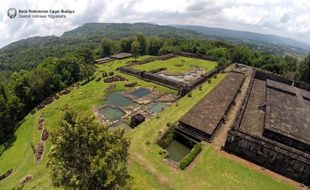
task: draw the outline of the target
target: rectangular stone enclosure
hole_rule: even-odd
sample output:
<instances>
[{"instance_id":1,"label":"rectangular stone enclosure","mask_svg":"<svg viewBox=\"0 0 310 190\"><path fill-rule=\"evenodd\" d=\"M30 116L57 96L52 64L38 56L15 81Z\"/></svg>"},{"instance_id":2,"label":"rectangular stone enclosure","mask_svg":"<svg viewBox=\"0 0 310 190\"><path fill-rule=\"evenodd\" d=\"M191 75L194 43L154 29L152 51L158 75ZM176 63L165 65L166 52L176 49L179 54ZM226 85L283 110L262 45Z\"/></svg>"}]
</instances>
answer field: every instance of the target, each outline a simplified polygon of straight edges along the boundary
<instances>
[{"instance_id":1,"label":"rectangular stone enclosure","mask_svg":"<svg viewBox=\"0 0 310 190\"><path fill-rule=\"evenodd\" d=\"M211 141L214 133L218 127L223 121L225 118L225 116L233 102L244 80L244 75L237 73L229 73L223 80L200 101L184 116L180 119L179 128L197 138L202 139L207 141Z\"/></svg>"}]
</instances>

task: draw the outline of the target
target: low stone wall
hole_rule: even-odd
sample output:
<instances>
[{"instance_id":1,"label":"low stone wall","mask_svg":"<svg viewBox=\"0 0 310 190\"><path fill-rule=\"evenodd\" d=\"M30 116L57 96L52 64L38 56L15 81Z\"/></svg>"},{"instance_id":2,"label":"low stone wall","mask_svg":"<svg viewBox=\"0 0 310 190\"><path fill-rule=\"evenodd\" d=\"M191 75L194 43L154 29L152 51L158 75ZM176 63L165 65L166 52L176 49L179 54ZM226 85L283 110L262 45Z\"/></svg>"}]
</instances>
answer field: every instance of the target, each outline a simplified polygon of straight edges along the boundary
<instances>
[{"instance_id":1,"label":"low stone wall","mask_svg":"<svg viewBox=\"0 0 310 190\"><path fill-rule=\"evenodd\" d=\"M158 83L164 86L166 86L173 89L179 90L181 86L186 86L186 83L181 82L177 81L164 77L160 76L156 74L145 72L142 73L142 78L149 80L153 82Z\"/></svg>"},{"instance_id":2,"label":"low stone wall","mask_svg":"<svg viewBox=\"0 0 310 190\"><path fill-rule=\"evenodd\" d=\"M310 185L310 155L275 142L266 138L260 136L256 136L248 133L233 129L228 132L228 136L225 145L224 149L229 152L233 153L239 156L247 159L264 167L277 172L307 185Z\"/></svg>"},{"instance_id":3,"label":"low stone wall","mask_svg":"<svg viewBox=\"0 0 310 190\"><path fill-rule=\"evenodd\" d=\"M304 143L280 134L267 129L264 129L263 132L263 136L267 138L278 142L294 148L302 151L309 154L310 152L310 146Z\"/></svg>"},{"instance_id":4,"label":"low stone wall","mask_svg":"<svg viewBox=\"0 0 310 190\"><path fill-rule=\"evenodd\" d=\"M151 58L138 62L134 62L126 65L126 66L118 68L118 70L127 74L133 75L142 79L151 81L158 84L177 90L179 95L183 96L185 95L194 88L208 80L210 78L218 73L224 69L225 68L216 68L212 70L204 75L198 78L189 84L188 84L184 82L177 81L164 77L158 75L154 73L149 72L145 72L134 69L130 66L136 65L140 65L148 63L153 61L160 60L165 60L173 58L178 56L182 56L201 59L206 59L196 54L191 53L177 52L178 53L173 53Z\"/></svg>"},{"instance_id":5,"label":"low stone wall","mask_svg":"<svg viewBox=\"0 0 310 190\"><path fill-rule=\"evenodd\" d=\"M295 87L309 91L310 91L310 84L300 81L295 81L294 84Z\"/></svg>"},{"instance_id":6,"label":"low stone wall","mask_svg":"<svg viewBox=\"0 0 310 190\"><path fill-rule=\"evenodd\" d=\"M176 52L173 54L180 56L188 57L193 58L203 59L213 61L217 61L217 59L211 56L205 55L201 55L193 53L185 52Z\"/></svg>"},{"instance_id":7,"label":"low stone wall","mask_svg":"<svg viewBox=\"0 0 310 190\"><path fill-rule=\"evenodd\" d=\"M264 71L256 69L256 73L255 77L259 79L264 80L268 79L283 83L285 84L292 85L293 81L284 77L284 76L279 75L268 71Z\"/></svg>"}]
</instances>

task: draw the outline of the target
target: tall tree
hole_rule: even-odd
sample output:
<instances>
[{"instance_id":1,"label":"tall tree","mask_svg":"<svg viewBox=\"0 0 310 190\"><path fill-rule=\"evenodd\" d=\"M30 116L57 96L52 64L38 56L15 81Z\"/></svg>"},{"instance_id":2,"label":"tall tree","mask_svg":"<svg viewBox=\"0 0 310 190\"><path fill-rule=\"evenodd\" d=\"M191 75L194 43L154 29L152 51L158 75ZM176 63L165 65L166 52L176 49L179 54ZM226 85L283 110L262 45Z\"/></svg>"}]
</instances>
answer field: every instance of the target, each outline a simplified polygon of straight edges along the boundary
<instances>
[{"instance_id":1,"label":"tall tree","mask_svg":"<svg viewBox=\"0 0 310 190\"><path fill-rule=\"evenodd\" d=\"M121 51L123 52L130 53L131 51L131 45L135 39L133 36L129 36L131 37L126 37L121 39L120 41Z\"/></svg>"},{"instance_id":2,"label":"tall tree","mask_svg":"<svg viewBox=\"0 0 310 190\"><path fill-rule=\"evenodd\" d=\"M131 45L131 53L133 53L135 60L137 59L140 54L141 50L141 48L140 44L136 39Z\"/></svg>"},{"instance_id":3,"label":"tall tree","mask_svg":"<svg viewBox=\"0 0 310 190\"><path fill-rule=\"evenodd\" d=\"M94 59L91 49L92 51L93 47L91 45L83 44L79 46L77 50L76 56L83 60L85 63L89 64L93 64L95 62Z\"/></svg>"},{"instance_id":4,"label":"tall tree","mask_svg":"<svg viewBox=\"0 0 310 190\"><path fill-rule=\"evenodd\" d=\"M56 132L51 135L51 139L52 145L49 157L48 165L51 169L52 181L55 186L67 189L105 189L109 190L118 189L127 189L130 177L127 170L127 162L129 142L124 136L124 130L111 131L106 127L99 124L94 120L94 117L80 115L67 106L64 110L64 114L61 122L61 126Z\"/></svg>"},{"instance_id":5,"label":"tall tree","mask_svg":"<svg viewBox=\"0 0 310 190\"><path fill-rule=\"evenodd\" d=\"M136 38L136 39L138 42L140 46L139 54L142 55L148 54L147 53L147 41L145 37L142 33L139 33Z\"/></svg>"},{"instance_id":6,"label":"tall tree","mask_svg":"<svg viewBox=\"0 0 310 190\"><path fill-rule=\"evenodd\" d=\"M159 51L162 46L162 42L159 37L150 37L148 41L148 53L151 55L157 55L155 56L159 55Z\"/></svg>"},{"instance_id":7,"label":"tall tree","mask_svg":"<svg viewBox=\"0 0 310 190\"><path fill-rule=\"evenodd\" d=\"M95 74L95 70L94 66L86 64L81 64L80 67L80 80L85 80L89 81L93 76L94 72Z\"/></svg>"},{"instance_id":8,"label":"tall tree","mask_svg":"<svg viewBox=\"0 0 310 190\"><path fill-rule=\"evenodd\" d=\"M102 57L107 57L111 55L112 51L112 41L110 39L106 38L105 38L103 39L102 39L101 43L102 53Z\"/></svg>"}]
</instances>

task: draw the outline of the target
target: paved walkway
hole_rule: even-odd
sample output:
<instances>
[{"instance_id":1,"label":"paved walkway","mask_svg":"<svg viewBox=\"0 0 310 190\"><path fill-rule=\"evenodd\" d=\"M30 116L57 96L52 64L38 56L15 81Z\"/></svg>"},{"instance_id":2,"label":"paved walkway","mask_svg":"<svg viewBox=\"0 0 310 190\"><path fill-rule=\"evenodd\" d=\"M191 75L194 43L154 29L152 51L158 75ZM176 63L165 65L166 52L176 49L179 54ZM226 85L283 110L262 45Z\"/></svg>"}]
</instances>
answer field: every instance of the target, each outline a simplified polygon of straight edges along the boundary
<instances>
[{"instance_id":1,"label":"paved walkway","mask_svg":"<svg viewBox=\"0 0 310 190\"><path fill-rule=\"evenodd\" d=\"M211 144L217 149L220 150L225 144L227 136L228 130L232 127L234 119L235 118L240 107L242 103L244 98L245 98L246 90L249 85L251 78L252 73L253 75L253 70L251 67L247 67L247 72L246 70L245 75L246 77L244 82L240 89L241 91L237 96L235 100L235 106L232 106L229 111L226 118L226 124L222 124L216 132L213 140Z\"/></svg>"}]
</instances>

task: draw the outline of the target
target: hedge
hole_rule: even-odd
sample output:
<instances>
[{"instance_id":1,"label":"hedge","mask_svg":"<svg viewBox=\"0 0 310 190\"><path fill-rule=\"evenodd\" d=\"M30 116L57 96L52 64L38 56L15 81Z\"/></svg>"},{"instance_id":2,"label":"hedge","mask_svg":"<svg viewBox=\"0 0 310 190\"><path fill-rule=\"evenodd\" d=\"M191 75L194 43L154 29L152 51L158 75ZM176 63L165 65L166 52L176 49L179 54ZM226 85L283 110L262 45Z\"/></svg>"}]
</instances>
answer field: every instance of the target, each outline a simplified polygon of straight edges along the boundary
<instances>
[{"instance_id":1,"label":"hedge","mask_svg":"<svg viewBox=\"0 0 310 190\"><path fill-rule=\"evenodd\" d=\"M187 155L186 156L186 157L181 160L180 164L180 168L183 170L189 165L200 152L202 149L202 145L199 143L197 143L193 148L189 154Z\"/></svg>"}]
</instances>

